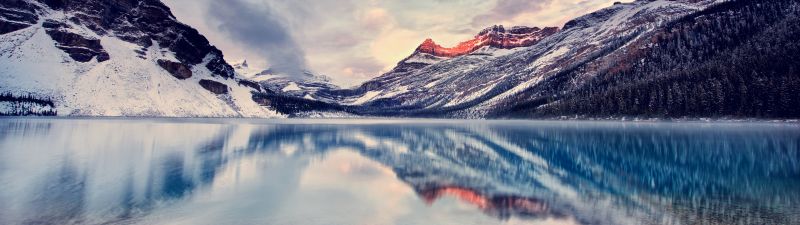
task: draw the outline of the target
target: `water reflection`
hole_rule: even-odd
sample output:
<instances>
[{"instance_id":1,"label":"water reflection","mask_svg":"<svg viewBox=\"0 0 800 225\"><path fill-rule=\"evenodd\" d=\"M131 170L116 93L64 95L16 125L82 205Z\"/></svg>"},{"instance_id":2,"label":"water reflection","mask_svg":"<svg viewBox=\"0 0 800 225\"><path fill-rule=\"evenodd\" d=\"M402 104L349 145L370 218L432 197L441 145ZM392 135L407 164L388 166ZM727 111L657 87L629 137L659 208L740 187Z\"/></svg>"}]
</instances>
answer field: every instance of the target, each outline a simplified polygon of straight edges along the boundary
<instances>
[{"instance_id":1,"label":"water reflection","mask_svg":"<svg viewBox=\"0 0 800 225\"><path fill-rule=\"evenodd\" d=\"M0 224L312 224L714 224L800 224L800 127L793 124L614 123L568 122L348 121L273 121L242 120L107 120L23 119L0 119Z\"/></svg>"}]
</instances>

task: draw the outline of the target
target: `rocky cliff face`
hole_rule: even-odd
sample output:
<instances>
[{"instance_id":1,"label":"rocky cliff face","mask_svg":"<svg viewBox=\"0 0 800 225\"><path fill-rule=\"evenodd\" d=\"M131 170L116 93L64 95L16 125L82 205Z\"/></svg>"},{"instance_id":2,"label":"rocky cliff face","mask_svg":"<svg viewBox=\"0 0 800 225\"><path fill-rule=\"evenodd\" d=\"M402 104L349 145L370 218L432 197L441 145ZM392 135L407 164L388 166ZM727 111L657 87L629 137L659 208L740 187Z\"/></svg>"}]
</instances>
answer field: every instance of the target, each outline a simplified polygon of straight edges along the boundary
<instances>
[{"instance_id":1,"label":"rocky cliff face","mask_svg":"<svg viewBox=\"0 0 800 225\"><path fill-rule=\"evenodd\" d=\"M108 61L110 57L101 44L99 39L83 36L69 31L74 28L66 23L47 19L42 25L48 35L56 42L56 46L68 54L74 60L80 62L88 62L94 58L99 62Z\"/></svg>"},{"instance_id":2,"label":"rocky cliff face","mask_svg":"<svg viewBox=\"0 0 800 225\"><path fill-rule=\"evenodd\" d=\"M488 46L501 49L509 49L521 47L527 47L535 44L544 38L558 32L559 28L553 27L549 27L542 29L535 27L526 27L518 26L510 29L506 29L501 25L497 25L492 27L487 28L482 31L472 39L461 43L454 47L450 48L443 47L437 44L431 39L426 39L416 50L417 53L424 53L439 57L446 57L451 58L461 56L472 53L483 47Z\"/></svg>"},{"instance_id":3,"label":"rocky cliff face","mask_svg":"<svg viewBox=\"0 0 800 225\"><path fill-rule=\"evenodd\" d=\"M395 115L445 116L450 117L484 117L494 110L507 110L508 106L496 106L496 102L516 95L520 92L575 64L592 60L596 57L618 48L620 43L624 43L667 22L703 9L704 5L679 1L666 1L660 0L617 4L602 10L577 18L562 29L549 28L545 29L521 28L508 30L494 27L481 31L473 42L484 46L472 51L469 42L450 49L448 53L459 52L469 52L468 54L452 57L447 54L434 55L439 48L429 43L423 45L417 53L400 62L395 69L367 82L352 93L347 104L363 106L369 112L390 112ZM585 77L575 77L573 81L577 82L589 79ZM517 44L530 45L514 48L505 48ZM537 34L521 38L520 34ZM447 52L445 48L437 52Z\"/></svg>"},{"instance_id":4,"label":"rocky cliff face","mask_svg":"<svg viewBox=\"0 0 800 225\"><path fill-rule=\"evenodd\" d=\"M8 33L29 27L37 23L39 19L37 12L40 8L36 5L24 0L9 0L0 2L0 26L0 34L4 34Z\"/></svg>"},{"instance_id":5,"label":"rocky cliff face","mask_svg":"<svg viewBox=\"0 0 800 225\"><path fill-rule=\"evenodd\" d=\"M591 117L747 117L800 118L800 84L797 78L800 36L798 2L791 0L640 0L629 3L619 3L569 21L561 28L489 27L471 39L449 49L427 40L392 70L353 89L340 89L315 76L301 79L274 74L268 70L250 74L254 81L246 80L224 61L222 54L195 30L177 21L166 6L155 0L62 1L58 0L9 0L0 2L0 99L0 114L93 115L206 116L274 116L274 112L260 105L287 110L287 114L324 109L364 115L446 117L465 118L586 116ZM251 71L243 64L236 67L240 71Z\"/></svg>"},{"instance_id":6,"label":"rocky cliff face","mask_svg":"<svg viewBox=\"0 0 800 225\"><path fill-rule=\"evenodd\" d=\"M800 93L791 91L800 88L797 76L799 56L797 19L800 15L797 1L738 0L730 1L700 0L641 0L628 3L620 3L568 21L562 29L511 28L493 27L483 31L474 39L450 48L441 47L431 40L426 40L413 55L403 60L391 71L373 79L354 89L330 91L331 99L338 99L348 112L367 115L478 118L516 117L523 118L560 117L564 116L597 118L632 117L679 118L683 117L786 118L800 118Z\"/></svg>"},{"instance_id":7,"label":"rocky cliff face","mask_svg":"<svg viewBox=\"0 0 800 225\"><path fill-rule=\"evenodd\" d=\"M196 30L178 21L167 6L157 0L10 0L0 2L0 54L4 58L0 63L0 92L15 96L31 96L51 100L59 115L96 115L189 116L275 116L273 112L256 104L252 99L250 92L261 88L241 84L247 84L224 59L222 52L210 44L208 40ZM0 112L11 104L0 102Z\"/></svg>"},{"instance_id":8,"label":"rocky cliff face","mask_svg":"<svg viewBox=\"0 0 800 225\"><path fill-rule=\"evenodd\" d=\"M175 57L182 63L189 66L200 64L207 57L211 58L205 65L215 75L230 78L234 76L233 68L225 62L221 51L210 45L207 39L196 30L178 21L166 6L158 0L116 0L104 1L80 0L41 0L53 10L65 12L69 14L66 19L74 23L82 25L99 35L113 36L138 45L145 49L153 45L170 50L175 53Z\"/></svg>"}]
</instances>

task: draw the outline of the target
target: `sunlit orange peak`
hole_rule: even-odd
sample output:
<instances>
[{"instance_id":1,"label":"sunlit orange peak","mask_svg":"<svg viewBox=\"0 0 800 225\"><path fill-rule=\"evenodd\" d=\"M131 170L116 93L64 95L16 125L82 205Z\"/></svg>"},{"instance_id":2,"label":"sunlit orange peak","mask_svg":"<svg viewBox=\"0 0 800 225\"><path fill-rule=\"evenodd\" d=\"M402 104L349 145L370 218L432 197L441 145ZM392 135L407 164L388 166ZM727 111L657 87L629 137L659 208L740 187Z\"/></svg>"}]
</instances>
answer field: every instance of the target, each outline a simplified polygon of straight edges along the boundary
<instances>
[{"instance_id":1,"label":"sunlit orange peak","mask_svg":"<svg viewBox=\"0 0 800 225\"><path fill-rule=\"evenodd\" d=\"M509 49L513 48L530 46L535 44L544 38L558 32L560 28L554 27L549 27L542 29L535 27L528 27L518 26L507 29L500 25L496 25L485 29L478 34L473 39L462 42L453 47L447 48L441 46L435 43L432 39L428 38L417 48L417 52L425 53L441 57L455 57L469 54L485 46L491 46L497 48Z\"/></svg>"}]
</instances>

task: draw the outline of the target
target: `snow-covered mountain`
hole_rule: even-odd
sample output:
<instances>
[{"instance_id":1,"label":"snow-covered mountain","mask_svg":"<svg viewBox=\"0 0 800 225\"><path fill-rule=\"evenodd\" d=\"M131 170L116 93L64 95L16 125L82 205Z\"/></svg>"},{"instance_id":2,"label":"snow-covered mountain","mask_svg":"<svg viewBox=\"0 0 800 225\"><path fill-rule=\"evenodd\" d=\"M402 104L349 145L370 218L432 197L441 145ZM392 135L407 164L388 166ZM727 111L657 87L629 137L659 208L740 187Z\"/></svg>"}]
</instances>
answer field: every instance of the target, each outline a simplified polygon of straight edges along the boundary
<instances>
[{"instance_id":1,"label":"snow-covered mountain","mask_svg":"<svg viewBox=\"0 0 800 225\"><path fill-rule=\"evenodd\" d=\"M569 21L561 28L490 27L469 40L451 48L442 47L431 40L425 40L412 55L398 63L394 69L353 89L319 91L320 95L336 100L339 106L320 105L326 110L341 110L362 115L465 118L520 117L524 118L572 116L585 117L749 117L800 118L800 91L799 78L794 71L800 69L797 43L799 7L798 1L736 0L639 0L628 3L619 3ZM298 107L316 111L311 102L299 103L281 99L289 113L294 113Z\"/></svg>"},{"instance_id":2,"label":"snow-covered mountain","mask_svg":"<svg viewBox=\"0 0 800 225\"><path fill-rule=\"evenodd\" d=\"M213 46L196 30L176 20L169 8L157 0L115 0L101 1L79 0L64 1L52 0L5 0L0 3L0 95L0 114L42 114L104 116L150 116L271 117L279 114L254 102L251 92L260 88L237 74L231 66L224 61L222 52Z\"/></svg>"},{"instance_id":3,"label":"snow-covered mountain","mask_svg":"<svg viewBox=\"0 0 800 225\"><path fill-rule=\"evenodd\" d=\"M46 0L6 0L0 4L0 114L179 116L251 116L256 117L314 115L318 112L332 112L352 115L467 118L616 117L725 117L800 118L800 78L796 73L800 68L800 3L794 0L641 0L628 3L619 3L569 21L562 28L512 27L492 26L454 47L443 47L428 39L392 70L355 88L343 89L331 84L326 77L311 73L290 75L250 67L246 62L231 66L224 61L222 54L194 29L177 21L166 6L156 0L70 1Z\"/></svg>"},{"instance_id":4,"label":"snow-covered mountain","mask_svg":"<svg viewBox=\"0 0 800 225\"><path fill-rule=\"evenodd\" d=\"M426 39L417 49L415 53L423 53L439 57L451 58L464 55L471 54L480 49L487 46L494 48L505 49L509 49L521 47L527 47L535 44L544 38L558 32L559 28L551 27L541 29L537 27L530 28L530 27L517 26L507 30L501 25L497 25L485 29L478 34L473 39L460 43L456 46L451 48L446 48L437 44L431 39Z\"/></svg>"},{"instance_id":5,"label":"snow-covered mountain","mask_svg":"<svg viewBox=\"0 0 800 225\"><path fill-rule=\"evenodd\" d=\"M320 96L318 92L321 90L336 90L341 88L332 83L329 77L324 75L316 74L306 70L304 74L296 75L291 75L275 71L271 69L265 69L263 70L251 67L245 59L242 62L233 64L235 71L261 86L263 90L262 91L286 96L295 97L311 100L316 100L328 102L334 102L336 100L328 99L324 96Z\"/></svg>"},{"instance_id":6,"label":"snow-covered mountain","mask_svg":"<svg viewBox=\"0 0 800 225\"><path fill-rule=\"evenodd\" d=\"M427 70L430 66L450 64L456 61L460 61L459 66L450 67L451 69L462 70L470 70L484 62L492 61L500 57L506 56L528 47L536 44L543 39L558 32L559 28L551 27L542 29L537 27L514 27L506 30L503 26L493 26L483 30L472 39L463 42L454 47L448 48L440 46L430 39L426 39L410 56L399 62L393 70L362 85L357 91L357 96L345 98L343 104L354 105L369 105L373 103L377 106L385 106L380 100L394 99L410 93L434 91L432 89L436 84L432 82L426 82L422 80L439 80L432 77L439 73L444 75L454 72L447 69L441 69L444 71L433 71ZM440 90L449 92L452 90Z\"/></svg>"},{"instance_id":7,"label":"snow-covered mountain","mask_svg":"<svg viewBox=\"0 0 800 225\"><path fill-rule=\"evenodd\" d=\"M402 111L409 115L444 114L449 113L459 117L485 117L505 99L536 85L576 62L585 61L609 51L608 47L621 41L628 42L643 37L643 33L656 30L663 24L707 7L711 2L661 1L638 1L630 3L621 3L576 19L566 24L563 29L553 28L512 28L507 31L501 27L491 27L483 31L473 39L452 48L443 48L427 39L412 56L400 62L395 69L362 85L346 103L366 106L382 111ZM519 45L472 44L486 36L513 35L518 30L530 30L535 38L531 38ZM590 78L575 78L576 82Z\"/></svg>"}]
</instances>

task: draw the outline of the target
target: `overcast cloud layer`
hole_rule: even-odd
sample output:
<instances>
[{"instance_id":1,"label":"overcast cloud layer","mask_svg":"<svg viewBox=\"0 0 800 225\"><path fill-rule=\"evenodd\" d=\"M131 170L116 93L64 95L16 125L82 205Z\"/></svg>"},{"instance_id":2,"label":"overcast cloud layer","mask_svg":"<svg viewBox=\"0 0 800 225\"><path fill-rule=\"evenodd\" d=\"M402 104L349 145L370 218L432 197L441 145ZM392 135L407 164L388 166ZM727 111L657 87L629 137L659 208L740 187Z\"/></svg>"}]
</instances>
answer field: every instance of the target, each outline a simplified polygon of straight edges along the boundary
<instances>
[{"instance_id":1,"label":"overcast cloud layer","mask_svg":"<svg viewBox=\"0 0 800 225\"><path fill-rule=\"evenodd\" d=\"M485 27L496 24L511 26L517 25L534 26L561 26L570 19L604 7L610 6L615 0L291 0L163 0L172 10L178 19L196 28L224 52L229 63L247 59L252 66L264 68L269 67L295 73L306 68L316 73L328 75L338 84L344 86L356 85L391 69L397 62L410 54L426 38L432 38L438 43L449 46L470 38Z\"/></svg>"},{"instance_id":2,"label":"overcast cloud layer","mask_svg":"<svg viewBox=\"0 0 800 225\"><path fill-rule=\"evenodd\" d=\"M270 63L273 70L293 75L301 75L306 68L304 49L299 46L292 37L292 30L288 29L281 17L274 12L272 8L261 4L251 3L241 0L229 0L225 1L211 1L208 13L209 24L213 24L212 28L230 40L239 43L239 47L245 47Z\"/></svg>"}]
</instances>

